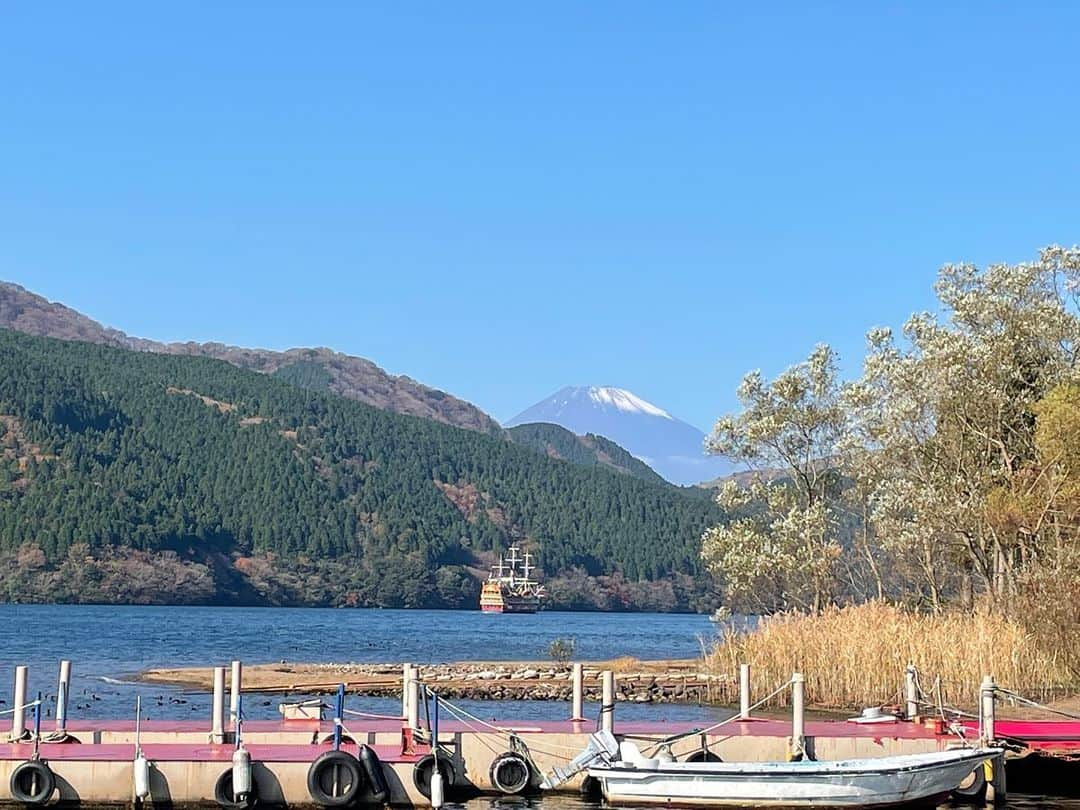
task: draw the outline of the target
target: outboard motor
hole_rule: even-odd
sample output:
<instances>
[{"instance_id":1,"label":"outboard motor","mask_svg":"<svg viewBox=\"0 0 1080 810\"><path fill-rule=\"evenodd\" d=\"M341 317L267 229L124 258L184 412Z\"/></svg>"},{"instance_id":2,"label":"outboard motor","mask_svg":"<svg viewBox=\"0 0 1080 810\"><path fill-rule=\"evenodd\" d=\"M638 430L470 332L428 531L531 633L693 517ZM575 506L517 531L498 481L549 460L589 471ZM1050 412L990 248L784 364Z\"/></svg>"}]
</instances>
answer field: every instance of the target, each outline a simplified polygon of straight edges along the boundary
<instances>
[{"instance_id":1,"label":"outboard motor","mask_svg":"<svg viewBox=\"0 0 1080 810\"><path fill-rule=\"evenodd\" d=\"M606 730L600 730L590 735L589 742L584 750L578 755L564 768L553 768L551 772L540 784L541 790L552 790L571 778L597 761L610 762L619 758L619 745L613 734Z\"/></svg>"}]
</instances>

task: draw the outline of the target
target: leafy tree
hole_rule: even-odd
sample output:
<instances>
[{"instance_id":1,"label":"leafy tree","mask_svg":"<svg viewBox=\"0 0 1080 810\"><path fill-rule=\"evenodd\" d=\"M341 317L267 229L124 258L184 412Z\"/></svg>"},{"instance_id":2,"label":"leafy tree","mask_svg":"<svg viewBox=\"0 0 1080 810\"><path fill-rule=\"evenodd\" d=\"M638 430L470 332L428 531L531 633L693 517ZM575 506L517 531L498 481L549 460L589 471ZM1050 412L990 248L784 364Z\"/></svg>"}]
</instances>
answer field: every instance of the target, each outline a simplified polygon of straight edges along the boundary
<instances>
[{"instance_id":1,"label":"leafy tree","mask_svg":"<svg viewBox=\"0 0 1080 810\"><path fill-rule=\"evenodd\" d=\"M1049 505L1032 485L1039 480L1036 416L1040 400L1075 373L1080 331L1075 295L1080 274L1080 249L1046 248L1035 262L1015 265L996 264L981 271L970 264L944 266L936 287L945 318L924 313L913 316L904 327L905 344L898 344L887 329L872 330L863 378L849 392L854 415L853 443L862 449L863 469L873 484L871 519L884 548L911 571L929 603L938 608L949 594L959 591L968 602L976 590L997 605L1015 592L1018 574L1043 552L1047 539L1046 525L1034 517Z\"/></svg>"},{"instance_id":2,"label":"leafy tree","mask_svg":"<svg viewBox=\"0 0 1080 810\"><path fill-rule=\"evenodd\" d=\"M721 508L739 512L732 521L709 528L703 535L702 555L709 567L723 581L727 599L747 609L767 611L790 605L818 610L831 600L836 590L840 554L838 504L841 494L840 479L833 467L846 424L835 356L828 346L818 346L806 361L789 369L767 384L758 371L747 374L737 392L744 409L739 414L720 417L708 441L710 450L760 469L783 472L783 480L768 482L759 477L747 488L730 479L722 487L717 498Z\"/></svg>"}]
</instances>

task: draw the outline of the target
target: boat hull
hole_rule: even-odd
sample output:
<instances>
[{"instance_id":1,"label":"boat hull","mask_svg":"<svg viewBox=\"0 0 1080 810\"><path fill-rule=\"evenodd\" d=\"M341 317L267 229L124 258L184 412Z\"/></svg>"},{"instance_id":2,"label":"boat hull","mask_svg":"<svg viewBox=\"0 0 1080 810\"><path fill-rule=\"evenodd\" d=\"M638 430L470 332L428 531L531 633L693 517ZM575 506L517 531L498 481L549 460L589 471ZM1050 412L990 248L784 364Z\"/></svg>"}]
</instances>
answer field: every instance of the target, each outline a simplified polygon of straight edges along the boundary
<instances>
[{"instance_id":1,"label":"boat hull","mask_svg":"<svg viewBox=\"0 0 1080 810\"><path fill-rule=\"evenodd\" d=\"M536 613L539 609L539 605L538 601L516 601L512 599L507 599L504 597L502 603L490 604L481 604L481 611L489 613Z\"/></svg>"},{"instance_id":2,"label":"boat hull","mask_svg":"<svg viewBox=\"0 0 1080 810\"><path fill-rule=\"evenodd\" d=\"M980 763L996 754L966 751L838 762L771 763L659 763L649 760L636 766L623 763L590 768L588 774L599 780L605 798L610 804L702 806L853 807L923 804L947 795Z\"/></svg>"}]
</instances>

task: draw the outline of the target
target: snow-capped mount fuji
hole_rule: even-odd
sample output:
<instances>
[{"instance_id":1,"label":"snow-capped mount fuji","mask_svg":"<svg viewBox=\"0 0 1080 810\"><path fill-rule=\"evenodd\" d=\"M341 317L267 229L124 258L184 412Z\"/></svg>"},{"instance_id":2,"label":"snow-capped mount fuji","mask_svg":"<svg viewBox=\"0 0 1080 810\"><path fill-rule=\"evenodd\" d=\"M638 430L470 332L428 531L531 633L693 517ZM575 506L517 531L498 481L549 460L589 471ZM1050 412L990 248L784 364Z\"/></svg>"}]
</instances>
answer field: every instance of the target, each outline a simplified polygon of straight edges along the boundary
<instances>
[{"instance_id":1,"label":"snow-capped mount fuji","mask_svg":"<svg viewBox=\"0 0 1080 810\"><path fill-rule=\"evenodd\" d=\"M684 485L694 484L730 473L733 468L731 461L705 454L704 445L705 434L699 429L678 419L667 411L625 389L615 387L580 386L564 388L520 413L506 423L506 427L539 422L553 423L579 434L594 433L615 441L672 483Z\"/></svg>"}]
</instances>

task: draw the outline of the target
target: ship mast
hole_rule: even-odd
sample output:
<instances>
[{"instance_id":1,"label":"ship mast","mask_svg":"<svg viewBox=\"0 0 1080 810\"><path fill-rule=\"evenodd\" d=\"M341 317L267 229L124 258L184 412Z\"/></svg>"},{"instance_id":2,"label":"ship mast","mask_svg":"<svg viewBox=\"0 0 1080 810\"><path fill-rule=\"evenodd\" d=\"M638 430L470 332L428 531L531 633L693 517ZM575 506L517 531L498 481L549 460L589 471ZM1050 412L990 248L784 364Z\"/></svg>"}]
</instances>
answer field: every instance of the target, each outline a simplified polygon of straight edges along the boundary
<instances>
[{"instance_id":1,"label":"ship mast","mask_svg":"<svg viewBox=\"0 0 1080 810\"><path fill-rule=\"evenodd\" d=\"M529 574L532 567L530 564L531 554L526 551L524 555L523 573L526 584L528 584L529 580Z\"/></svg>"},{"instance_id":2,"label":"ship mast","mask_svg":"<svg viewBox=\"0 0 1080 810\"><path fill-rule=\"evenodd\" d=\"M515 546L511 546L509 552L510 582L512 586L515 582L515 576L517 572L517 563L519 562L518 553L518 548Z\"/></svg>"}]
</instances>

